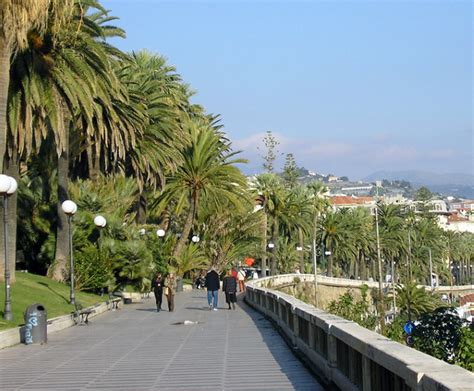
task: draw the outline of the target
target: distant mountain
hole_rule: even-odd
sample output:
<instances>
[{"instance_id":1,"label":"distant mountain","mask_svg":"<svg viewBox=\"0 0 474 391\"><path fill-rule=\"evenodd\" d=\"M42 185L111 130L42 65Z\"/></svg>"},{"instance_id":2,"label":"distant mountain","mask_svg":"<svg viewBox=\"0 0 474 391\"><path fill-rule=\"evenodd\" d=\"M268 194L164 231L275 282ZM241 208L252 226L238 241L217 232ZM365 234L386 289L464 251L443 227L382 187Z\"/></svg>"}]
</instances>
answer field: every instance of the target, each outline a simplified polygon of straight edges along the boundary
<instances>
[{"instance_id":1,"label":"distant mountain","mask_svg":"<svg viewBox=\"0 0 474 391\"><path fill-rule=\"evenodd\" d=\"M378 171L368 176L363 180L371 182L384 179L391 180L403 180L408 181L416 188L422 186L428 187L431 191L443 194L444 195L450 195L467 198L474 198L474 175L459 173L452 173L442 174L412 170L406 171Z\"/></svg>"}]
</instances>

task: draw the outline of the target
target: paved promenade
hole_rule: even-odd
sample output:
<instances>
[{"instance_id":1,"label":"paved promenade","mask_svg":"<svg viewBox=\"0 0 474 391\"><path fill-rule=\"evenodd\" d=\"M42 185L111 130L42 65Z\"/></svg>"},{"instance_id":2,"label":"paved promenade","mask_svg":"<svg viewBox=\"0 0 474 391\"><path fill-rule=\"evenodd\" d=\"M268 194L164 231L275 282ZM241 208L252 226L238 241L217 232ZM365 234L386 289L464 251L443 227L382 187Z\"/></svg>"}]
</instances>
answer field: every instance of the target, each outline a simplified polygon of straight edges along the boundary
<instances>
[{"instance_id":1,"label":"paved promenade","mask_svg":"<svg viewBox=\"0 0 474 391\"><path fill-rule=\"evenodd\" d=\"M152 299L126 306L121 310L104 314L92 319L88 326L77 326L49 335L48 345L20 345L0 351L0 390L148 390L304 390L318 391L323 389L308 371L293 355L290 350L268 321L243 303L240 297L236 310L228 310L221 294L219 311L209 311L205 298L205 292L195 291L178 294L175 313L164 311L157 313ZM185 320L198 321L198 325L174 325Z\"/></svg>"}]
</instances>

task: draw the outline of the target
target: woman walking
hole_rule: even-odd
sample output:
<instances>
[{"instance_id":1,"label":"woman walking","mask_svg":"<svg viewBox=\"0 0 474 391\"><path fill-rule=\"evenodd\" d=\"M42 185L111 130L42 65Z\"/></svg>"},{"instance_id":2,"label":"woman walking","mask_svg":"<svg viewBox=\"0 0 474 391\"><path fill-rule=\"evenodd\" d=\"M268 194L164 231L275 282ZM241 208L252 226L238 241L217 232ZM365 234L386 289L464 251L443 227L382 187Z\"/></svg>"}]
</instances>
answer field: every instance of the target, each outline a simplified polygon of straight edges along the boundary
<instances>
[{"instance_id":1,"label":"woman walking","mask_svg":"<svg viewBox=\"0 0 474 391\"><path fill-rule=\"evenodd\" d=\"M165 280L165 294L167 298L169 312L173 312L174 310L174 298L176 290L177 284L176 278L174 274L175 273L169 273Z\"/></svg>"},{"instance_id":2,"label":"woman walking","mask_svg":"<svg viewBox=\"0 0 474 391\"><path fill-rule=\"evenodd\" d=\"M235 311L236 293L237 289L237 285L236 280L233 275L232 270L229 270L223 280L223 290L225 293L226 301L228 305L228 309L230 310L232 304L232 307Z\"/></svg>"},{"instance_id":3,"label":"woman walking","mask_svg":"<svg viewBox=\"0 0 474 391\"><path fill-rule=\"evenodd\" d=\"M162 301L163 288L164 282L161 273L157 273L156 277L155 278L152 283L153 292L154 292L157 310L158 313L161 309Z\"/></svg>"}]
</instances>

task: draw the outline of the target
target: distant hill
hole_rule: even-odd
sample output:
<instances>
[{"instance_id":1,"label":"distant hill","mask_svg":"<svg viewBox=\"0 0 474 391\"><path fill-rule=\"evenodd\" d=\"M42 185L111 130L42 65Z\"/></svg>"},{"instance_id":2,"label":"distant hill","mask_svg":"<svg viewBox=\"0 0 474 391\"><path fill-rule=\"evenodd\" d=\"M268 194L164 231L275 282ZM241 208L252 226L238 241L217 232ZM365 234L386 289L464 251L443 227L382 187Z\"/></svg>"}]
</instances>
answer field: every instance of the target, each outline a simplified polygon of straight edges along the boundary
<instances>
[{"instance_id":1,"label":"distant hill","mask_svg":"<svg viewBox=\"0 0 474 391\"><path fill-rule=\"evenodd\" d=\"M364 178L365 181L372 182L379 179L396 180L405 180L410 182L414 188L425 186L434 192L440 193L444 195L451 195L466 198L474 198L474 175L458 173L453 173L441 174L430 172L411 170L406 171L378 171Z\"/></svg>"}]
</instances>

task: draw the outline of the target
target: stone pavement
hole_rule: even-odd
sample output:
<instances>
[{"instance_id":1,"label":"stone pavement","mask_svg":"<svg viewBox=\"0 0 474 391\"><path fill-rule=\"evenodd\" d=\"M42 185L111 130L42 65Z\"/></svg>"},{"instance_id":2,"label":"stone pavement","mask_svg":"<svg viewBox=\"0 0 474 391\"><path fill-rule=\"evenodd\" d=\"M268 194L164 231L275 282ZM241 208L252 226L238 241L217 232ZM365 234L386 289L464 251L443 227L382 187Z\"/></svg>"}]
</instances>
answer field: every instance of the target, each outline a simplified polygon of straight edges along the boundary
<instances>
[{"instance_id":1,"label":"stone pavement","mask_svg":"<svg viewBox=\"0 0 474 391\"><path fill-rule=\"evenodd\" d=\"M204 292L195 290L177 294L175 312L156 312L153 298L139 303L127 305L121 310L104 314L92 319L89 325L77 326L49 335L48 345L20 345L0 351L0 390L195 390L323 390L317 381L295 356L269 322L245 304L240 296L236 310L227 310L223 295L219 296L220 304L219 311L209 311ZM192 325L175 324L185 320L199 321Z\"/></svg>"}]
</instances>

